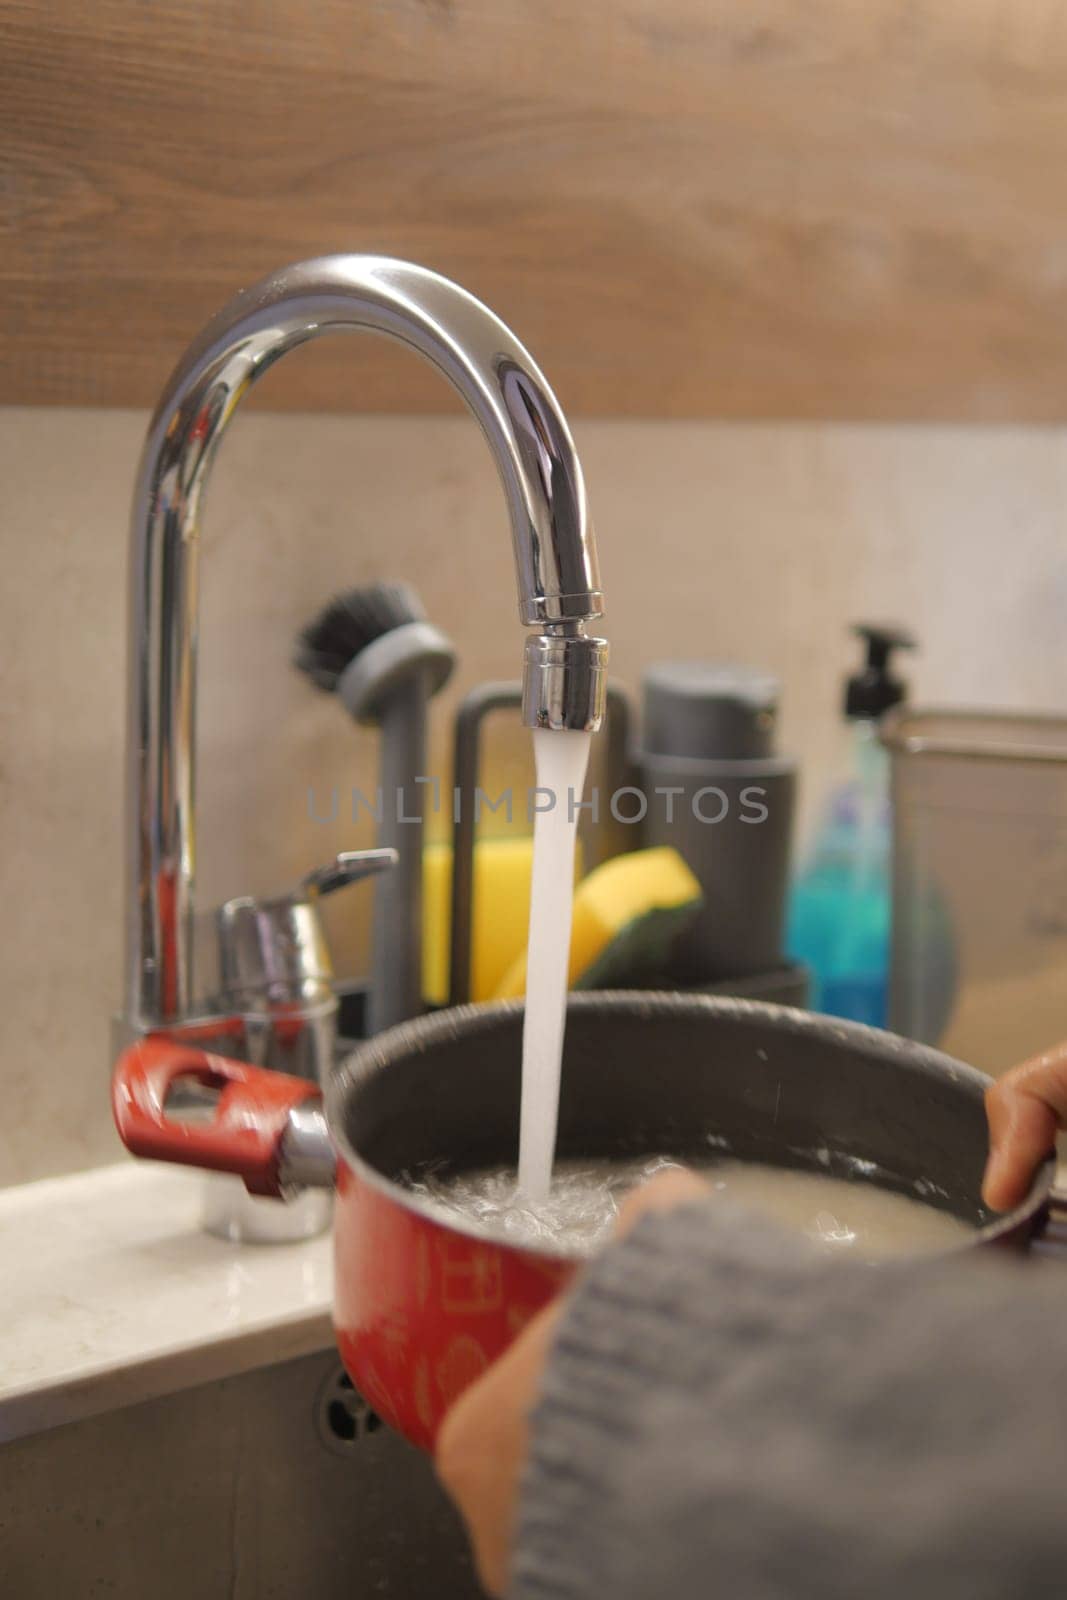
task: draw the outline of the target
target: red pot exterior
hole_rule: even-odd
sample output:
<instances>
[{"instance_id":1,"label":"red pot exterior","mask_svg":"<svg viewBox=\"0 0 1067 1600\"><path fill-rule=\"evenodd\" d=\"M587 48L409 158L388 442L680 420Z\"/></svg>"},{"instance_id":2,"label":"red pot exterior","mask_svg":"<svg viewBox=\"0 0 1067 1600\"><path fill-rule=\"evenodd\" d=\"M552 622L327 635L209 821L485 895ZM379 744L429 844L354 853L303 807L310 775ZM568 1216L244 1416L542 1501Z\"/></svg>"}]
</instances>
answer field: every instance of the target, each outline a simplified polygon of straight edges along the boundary
<instances>
[{"instance_id":1,"label":"red pot exterior","mask_svg":"<svg viewBox=\"0 0 1067 1600\"><path fill-rule=\"evenodd\" d=\"M334 1317L336 1337L344 1364L359 1392L383 1419L421 1448L432 1449L439 1426L452 1403L507 1348L529 1320L563 1288L577 1269L575 1263L469 1237L413 1212L340 1161L334 1227L335 1288Z\"/></svg>"}]
</instances>

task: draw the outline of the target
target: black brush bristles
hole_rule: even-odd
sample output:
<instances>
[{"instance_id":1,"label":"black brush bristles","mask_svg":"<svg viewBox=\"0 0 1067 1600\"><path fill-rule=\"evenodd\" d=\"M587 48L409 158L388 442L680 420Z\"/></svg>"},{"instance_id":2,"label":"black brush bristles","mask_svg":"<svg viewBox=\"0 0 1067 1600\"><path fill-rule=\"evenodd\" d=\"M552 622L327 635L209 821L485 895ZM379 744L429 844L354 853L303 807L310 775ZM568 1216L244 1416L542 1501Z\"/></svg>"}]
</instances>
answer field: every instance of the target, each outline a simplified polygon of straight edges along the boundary
<instances>
[{"instance_id":1,"label":"black brush bristles","mask_svg":"<svg viewBox=\"0 0 1067 1600\"><path fill-rule=\"evenodd\" d=\"M341 675L352 661L374 640L400 626L425 619L425 611L415 591L404 583L381 582L338 595L300 633L292 663L323 691L333 692Z\"/></svg>"}]
</instances>

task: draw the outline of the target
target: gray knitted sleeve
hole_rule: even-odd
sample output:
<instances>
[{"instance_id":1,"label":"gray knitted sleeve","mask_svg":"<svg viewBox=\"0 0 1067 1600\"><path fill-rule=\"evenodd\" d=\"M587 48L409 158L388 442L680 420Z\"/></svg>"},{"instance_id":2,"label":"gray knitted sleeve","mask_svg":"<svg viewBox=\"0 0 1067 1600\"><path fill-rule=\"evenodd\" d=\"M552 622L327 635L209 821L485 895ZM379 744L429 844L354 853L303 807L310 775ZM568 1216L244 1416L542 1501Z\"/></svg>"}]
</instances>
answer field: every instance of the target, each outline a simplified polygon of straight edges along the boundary
<instances>
[{"instance_id":1,"label":"gray knitted sleeve","mask_svg":"<svg viewBox=\"0 0 1067 1600\"><path fill-rule=\"evenodd\" d=\"M534 1417L514 1555L511 1600L961 1600L1063 1600L1067 1595L1067 1278L1056 1268L976 1252L945 1261L869 1268L811 1256L795 1240L716 1202L648 1218L589 1268L563 1320Z\"/></svg>"}]
</instances>

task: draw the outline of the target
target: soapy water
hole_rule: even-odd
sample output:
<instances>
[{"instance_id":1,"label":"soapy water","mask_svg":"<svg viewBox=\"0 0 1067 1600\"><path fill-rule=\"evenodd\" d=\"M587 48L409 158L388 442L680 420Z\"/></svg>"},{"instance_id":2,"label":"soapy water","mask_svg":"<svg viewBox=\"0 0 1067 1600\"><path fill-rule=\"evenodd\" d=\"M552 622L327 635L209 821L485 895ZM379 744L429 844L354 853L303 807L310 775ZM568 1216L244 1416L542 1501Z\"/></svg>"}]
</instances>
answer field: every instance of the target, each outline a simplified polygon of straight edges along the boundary
<instances>
[{"instance_id":1,"label":"soapy water","mask_svg":"<svg viewBox=\"0 0 1067 1600\"><path fill-rule=\"evenodd\" d=\"M535 730L533 740L538 789L555 799L551 809L539 810L535 816L523 1043L520 1124L519 1186L532 1206L549 1203L557 1125L563 1040L566 1015L577 818L589 757L591 734L577 731Z\"/></svg>"},{"instance_id":2,"label":"soapy water","mask_svg":"<svg viewBox=\"0 0 1067 1600\"><path fill-rule=\"evenodd\" d=\"M417 1178L401 1175L403 1184L444 1216L479 1225L488 1233L520 1246L593 1253L610 1235L622 1200L635 1187L665 1170L678 1169L681 1164L664 1157L643 1157L615 1162L562 1159L555 1163L547 1197L533 1201L517 1182L514 1167L499 1167L456 1173L444 1164L422 1168Z\"/></svg>"},{"instance_id":3,"label":"soapy water","mask_svg":"<svg viewBox=\"0 0 1067 1600\"><path fill-rule=\"evenodd\" d=\"M609 1240L621 1203L632 1189L665 1170L695 1170L710 1186L712 1194L807 1238L823 1252L871 1262L894 1256L934 1254L964 1245L975 1231L972 1225L931 1205L860 1179L853 1181L806 1170L788 1169L728 1158L680 1162L664 1155L608 1160L563 1159L556 1163L548 1197L533 1201L516 1185L515 1168L501 1167L458 1173L442 1164L421 1169L417 1176L403 1175L405 1185L447 1219L473 1223L492 1237L520 1246L590 1255Z\"/></svg>"}]
</instances>

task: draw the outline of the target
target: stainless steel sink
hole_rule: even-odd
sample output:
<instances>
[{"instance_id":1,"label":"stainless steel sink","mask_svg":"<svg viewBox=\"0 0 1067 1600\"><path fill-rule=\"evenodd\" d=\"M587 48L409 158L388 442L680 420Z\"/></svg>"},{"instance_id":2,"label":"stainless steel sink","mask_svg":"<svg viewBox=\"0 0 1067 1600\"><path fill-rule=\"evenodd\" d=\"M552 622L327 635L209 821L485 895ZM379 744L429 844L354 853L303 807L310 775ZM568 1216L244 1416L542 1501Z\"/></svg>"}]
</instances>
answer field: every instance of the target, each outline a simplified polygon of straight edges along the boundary
<instances>
[{"instance_id":1,"label":"stainless steel sink","mask_svg":"<svg viewBox=\"0 0 1067 1600\"><path fill-rule=\"evenodd\" d=\"M335 1354L323 1352L41 1433L0 1447L0 1593L8 1600L340 1600L385 1596L405 1600L475 1600L480 1595L458 1519L436 1483L430 1461L381 1424L343 1377Z\"/></svg>"}]
</instances>

